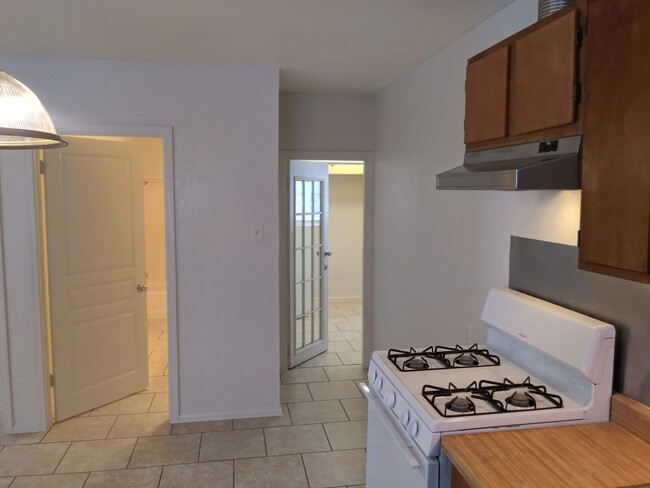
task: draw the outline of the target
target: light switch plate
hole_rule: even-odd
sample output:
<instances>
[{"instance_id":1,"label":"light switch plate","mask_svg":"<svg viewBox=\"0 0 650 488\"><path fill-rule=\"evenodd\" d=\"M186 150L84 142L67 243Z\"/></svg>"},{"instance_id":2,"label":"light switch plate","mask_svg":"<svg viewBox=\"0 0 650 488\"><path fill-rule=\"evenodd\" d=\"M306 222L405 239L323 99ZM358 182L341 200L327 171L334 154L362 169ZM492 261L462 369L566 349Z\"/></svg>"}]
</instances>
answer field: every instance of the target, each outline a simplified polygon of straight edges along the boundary
<instances>
[{"instance_id":1,"label":"light switch plate","mask_svg":"<svg viewBox=\"0 0 650 488\"><path fill-rule=\"evenodd\" d=\"M256 224L251 224L250 231L250 239L253 241L259 241L263 240L264 236L264 227L263 223L254 223Z\"/></svg>"}]
</instances>

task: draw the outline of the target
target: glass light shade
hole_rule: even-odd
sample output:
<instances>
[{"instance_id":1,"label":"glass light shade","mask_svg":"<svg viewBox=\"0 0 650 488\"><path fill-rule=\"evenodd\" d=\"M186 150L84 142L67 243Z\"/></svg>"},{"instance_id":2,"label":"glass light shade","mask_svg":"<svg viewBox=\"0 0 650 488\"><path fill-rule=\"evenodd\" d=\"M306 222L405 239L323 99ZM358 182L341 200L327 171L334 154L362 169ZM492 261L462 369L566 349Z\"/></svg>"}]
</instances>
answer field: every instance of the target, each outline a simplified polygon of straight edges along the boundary
<instances>
[{"instance_id":1,"label":"glass light shade","mask_svg":"<svg viewBox=\"0 0 650 488\"><path fill-rule=\"evenodd\" d=\"M41 149L68 146L57 134L54 125L46 110L36 95L22 83L0 70L0 149Z\"/></svg>"}]
</instances>

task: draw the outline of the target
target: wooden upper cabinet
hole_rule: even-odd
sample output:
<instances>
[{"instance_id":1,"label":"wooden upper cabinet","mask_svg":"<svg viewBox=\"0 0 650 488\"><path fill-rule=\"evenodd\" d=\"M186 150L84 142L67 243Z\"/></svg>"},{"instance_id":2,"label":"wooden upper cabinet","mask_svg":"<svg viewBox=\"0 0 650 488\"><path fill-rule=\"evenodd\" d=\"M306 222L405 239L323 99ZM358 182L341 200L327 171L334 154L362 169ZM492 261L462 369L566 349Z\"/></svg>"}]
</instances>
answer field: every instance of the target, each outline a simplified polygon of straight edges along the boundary
<instances>
[{"instance_id":1,"label":"wooden upper cabinet","mask_svg":"<svg viewBox=\"0 0 650 488\"><path fill-rule=\"evenodd\" d=\"M643 282L650 282L650 69L650 0L591 0L588 5L589 32L585 79L586 89L582 170L580 268Z\"/></svg>"},{"instance_id":2,"label":"wooden upper cabinet","mask_svg":"<svg viewBox=\"0 0 650 488\"><path fill-rule=\"evenodd\" d=\"M580 25L583 13L586 9L587 0L577 0L574 5L565 8L539 21L471 58L467 66L466 89L465 136L466 150L470 152L480 150L566 137L582 134L582 86L584 52L579 41L582 36Z\"/></svg>"},{"instance_id":3,"label":"wooden upper cabinet","mask_svg":"<svg viewBox=\"0 0 650 488\"><path fill-rule=\"evenodd\" d=\"M465 143L478 142L507 137L508 96L509 46L505 46L467 64L466 77Z\"/></svg>"},{"instance_id":4,"label":"wooden upper cabinet","mask_svg":"<svg viewBox=\"0 0 650 488\"><path fill-rule=\"evenodd\" d=\"M576 86L577 62L576 30L578 25L578 11L574 9L567 12L515 41L513 50L512 71L510 90L510 133L514 135L523 134L573 123L576 117L576 103L574 99L574 91Z\"/></svg>"}]
</instances>

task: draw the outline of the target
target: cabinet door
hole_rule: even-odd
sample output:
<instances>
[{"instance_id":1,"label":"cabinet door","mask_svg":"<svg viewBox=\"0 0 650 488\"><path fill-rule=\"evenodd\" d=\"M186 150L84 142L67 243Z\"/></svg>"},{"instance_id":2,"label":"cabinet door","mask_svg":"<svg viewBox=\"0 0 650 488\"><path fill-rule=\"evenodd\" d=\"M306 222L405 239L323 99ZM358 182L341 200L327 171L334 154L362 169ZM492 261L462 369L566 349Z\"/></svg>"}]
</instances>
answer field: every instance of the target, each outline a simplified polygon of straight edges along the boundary
<instances>
[{"instance_id":1,"label":"cabinet door","mask_svg":"<svg viewBox=\"0 0 650 488\"><path fill-rule=\"evenodd\" d=\"M510 134L517 135L573 123L576 115L576 105L574 100L577 66L576 62L577 48L575 41L578 15L577 10L572 10L515 41L513 54L510 104Z\"/></svg>"},{"instance_id":2,"label":"cabinet door","mask_svg":"<svg viewBox=\"0 0 650 488\"><path fill-rule=\"evenodd\" d=\"M650 146L648 142L650 131L650 42L650 0L595 0L588 3L589 24L586 72L587 103L585 107L581 212L581 235L580 252L581 268L590 269L584 262L646 275L650 269L648 261L650 228ZM593 270L647 282L647 275L634 276L607 270Z\"/></svg>"},{"instance_id":3,"label":"cabinet door","mask_svg":"<svg viewBox=\"0 0 650 488\"><path fill-rule=\"evenodd\" d=\"M465 143L479 142L507 136L508 88L509 47L505 46L483 57L468 64L466 78Z\"/></svg>"}]
</instances>

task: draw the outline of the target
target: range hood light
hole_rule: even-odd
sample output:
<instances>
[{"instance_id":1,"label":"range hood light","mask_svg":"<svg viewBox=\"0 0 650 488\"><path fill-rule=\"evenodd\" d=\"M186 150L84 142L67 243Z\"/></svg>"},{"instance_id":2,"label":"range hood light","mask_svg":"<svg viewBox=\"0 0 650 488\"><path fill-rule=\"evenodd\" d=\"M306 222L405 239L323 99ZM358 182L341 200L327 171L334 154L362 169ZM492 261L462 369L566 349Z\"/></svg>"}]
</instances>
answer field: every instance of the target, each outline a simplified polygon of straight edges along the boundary
<instances>
[{"instance_id":1,"label":"range hood light","mask_svg":"<svg viewBox=\"0 0 650 488\"><path fill-rule=\"evenodd\" d=\"M44 149L68 146L57 133L51 118L38 98L26 85L0 70L0 149Z\"/></svg>"}]
</instances>

